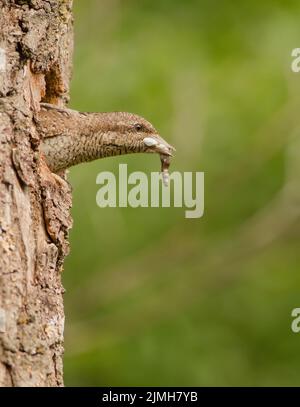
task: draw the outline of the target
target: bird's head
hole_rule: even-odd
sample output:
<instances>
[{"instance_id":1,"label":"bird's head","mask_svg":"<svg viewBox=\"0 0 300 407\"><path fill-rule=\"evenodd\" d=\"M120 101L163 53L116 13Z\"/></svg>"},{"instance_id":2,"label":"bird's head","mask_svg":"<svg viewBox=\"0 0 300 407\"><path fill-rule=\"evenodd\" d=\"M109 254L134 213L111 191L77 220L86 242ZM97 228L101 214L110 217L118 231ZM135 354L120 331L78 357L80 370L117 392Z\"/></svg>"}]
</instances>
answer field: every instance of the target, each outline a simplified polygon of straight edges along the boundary
<instances>
[{"instance_id":1,"label":"bird's head","mask_svg":"<svg viewBox=\"0 0 300 407\"><path fill-rule=\"evenodd\" d=\"M112 134L114 134L113 139L114 143L119 147L123 147L130 152L136 152L155 153L162 154L166 156L172 156L172 154L175 150L175 148L165 141L158 133L151 123L142 117L135 114L122 112L114 112L112 113L106 113L107 116L105 121L108 127L107 130Z\"/></svg>"}]
</instances>

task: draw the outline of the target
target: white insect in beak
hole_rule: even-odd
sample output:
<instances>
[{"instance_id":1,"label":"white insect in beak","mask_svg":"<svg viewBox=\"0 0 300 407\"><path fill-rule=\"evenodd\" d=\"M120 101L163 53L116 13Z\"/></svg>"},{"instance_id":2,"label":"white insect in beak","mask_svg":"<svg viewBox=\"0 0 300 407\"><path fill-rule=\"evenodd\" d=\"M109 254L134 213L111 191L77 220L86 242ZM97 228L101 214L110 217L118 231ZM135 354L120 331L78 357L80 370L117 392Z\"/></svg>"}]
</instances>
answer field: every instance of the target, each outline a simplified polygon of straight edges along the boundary
<instances>
[{"instance_id":1,"label":"white insect in beak","mask_svg":"<svg viewBox=\"0 0 300 407\"><path fill-rule=\"evenodd\" d=\"M158 143L155 139L150 137L147 137L143 139L143 141L146 146L151 147L157 145Z\"/></svg>"},{"instance_id":2,"label":"white insect in beak","mask_svg":"<svg viewBox=\"0 0 300 407\"><path fill-rule=\"evenodd\" d=\"M148 147L155 147L153 148L153 152L155 152L160 153L168 155L172 155L172 151L176 150L162 139L158 138L159 139L156 139L152 137L145 137L143 140L144 145Z\"/></svg>"}]
</instances>

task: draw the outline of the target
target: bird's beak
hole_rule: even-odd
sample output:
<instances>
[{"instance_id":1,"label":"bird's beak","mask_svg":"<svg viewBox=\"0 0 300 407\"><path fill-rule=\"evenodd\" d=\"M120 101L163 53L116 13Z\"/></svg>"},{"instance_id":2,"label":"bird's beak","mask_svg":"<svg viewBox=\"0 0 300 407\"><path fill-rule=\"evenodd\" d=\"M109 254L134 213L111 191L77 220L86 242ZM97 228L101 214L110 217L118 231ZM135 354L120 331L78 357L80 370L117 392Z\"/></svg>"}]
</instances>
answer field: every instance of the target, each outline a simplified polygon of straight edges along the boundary
<instances>
[{"instance_id":1,"label":"bird's beak","mask_svg":"<svg viewBox=\"0 0 300 407\"><path fill-rule=\"evenodd\" d=\"M146 149L150 152L161 154L169 156L173 156L173 153L176 151L175 148L168 143L161 137L157 135L153 136L144 138L143 142L144 142L145 146L149 148Z\"/></svg>"}]
</instances>

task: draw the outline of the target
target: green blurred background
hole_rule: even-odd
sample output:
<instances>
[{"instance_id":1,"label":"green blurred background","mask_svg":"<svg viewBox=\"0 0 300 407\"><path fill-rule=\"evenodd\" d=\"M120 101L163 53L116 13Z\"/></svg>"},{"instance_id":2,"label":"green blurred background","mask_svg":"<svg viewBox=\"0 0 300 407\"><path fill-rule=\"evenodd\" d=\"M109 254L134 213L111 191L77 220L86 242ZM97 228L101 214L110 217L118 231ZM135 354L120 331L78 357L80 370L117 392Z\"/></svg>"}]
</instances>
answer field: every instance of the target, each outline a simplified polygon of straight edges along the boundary
<instances>
[{"instance_id":1,"label":"green blurred background","mask_svg":"<svg viewBox=\"0 0 300 407\"><path fill-rule=\"evenodd\" d=\"M291 71L291 50L300 46L299 1L275 0L243 2L207 0L203 1L156 0L75 0L75 50L71 100L71 107L82 111L131 111L146 117L177 150L170 171L205 171L205 216L200 219L185 219L183 209L117 208L101 209L96 206L96 175L103 170L117 172L119 163L127 163L130 171L158 171L160 167L158 156L135 155L111 158L72 168L69 174L74 193L73 209L74 225L71 235L71 253L67 260L63 274L66 306L65 385L300 385L300 336L291 331L291 310L300 306L299 286L300 166L299 154L300 138L300 76Z\"/></svg>"}]
</instances>

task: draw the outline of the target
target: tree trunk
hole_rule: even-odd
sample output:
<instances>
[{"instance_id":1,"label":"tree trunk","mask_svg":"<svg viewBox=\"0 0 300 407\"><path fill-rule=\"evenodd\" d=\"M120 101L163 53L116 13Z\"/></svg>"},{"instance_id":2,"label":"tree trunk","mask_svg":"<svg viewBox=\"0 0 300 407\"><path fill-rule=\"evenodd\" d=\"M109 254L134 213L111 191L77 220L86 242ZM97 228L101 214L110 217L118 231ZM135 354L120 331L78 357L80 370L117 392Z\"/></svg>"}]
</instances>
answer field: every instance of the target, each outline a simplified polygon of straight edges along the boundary
<instances>
[{"instance_id":1,"label":"tree trunk","mask_svg":"<svg viewBox=\"0 0 300 407\"><path fill-rule=\"evenodd\" d=\"M73 41L72 26L72 0L0 0L0 386L63 386L62 366L64 317L61 277L63 261L68 252L68 231L71 226L70 208L71 204L71 195L68 183L58 183L40 158L39 149L39 136L36 131L34 117L41 101L63 106L68 98Z\"/></svg>"}]
</instances>

